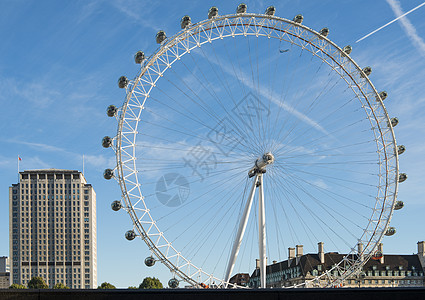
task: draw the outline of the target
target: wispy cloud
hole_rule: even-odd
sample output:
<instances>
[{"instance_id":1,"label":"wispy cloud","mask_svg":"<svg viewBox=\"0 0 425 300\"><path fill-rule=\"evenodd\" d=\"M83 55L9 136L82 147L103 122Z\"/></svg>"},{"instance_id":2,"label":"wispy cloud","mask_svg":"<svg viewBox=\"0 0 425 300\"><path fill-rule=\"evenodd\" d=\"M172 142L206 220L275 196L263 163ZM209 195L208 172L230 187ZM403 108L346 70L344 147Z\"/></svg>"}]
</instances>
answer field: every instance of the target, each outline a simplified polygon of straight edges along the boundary
<instances>
[{"instance_id":1,"label":"wispy cloud","mask_svg":"<svg viewBox=\"0 0 425 300\"><path fill-rule=\"evenodd\" d=\"M408 17L403 17L399 20L403 29L410 39L415 47L418 49L421 54L421 55L425 56L425 43L423 39L418 35L416 29L413 25L407 18ZM403 15L403 12L399 1L395 0L386 0L387 2L390 6L396 16L398 17Z\"/></svg>"},{"instance_id":2,"label":"wispy cloud","mask_svg":"<svg viewBox=\"0 0 425 300\"><path fill-rule=\"evenodd\" d=\"M113 156L107 157L103 155L85 155L84 158L84 162L97 168L104 168L108 167L109 168L114 167L116 163L115 161L115 157Z\"/></svg>"},{"instance_id":3,"label":"wispy cloud","mask_svg":"<svg viewBox=\"0 0 425 300\"><path fill-rule=\"evenodd\" d=\"M325 181L321 179L318 179L314 181L313 180L312 185L313 185L322 189L329 189L329 187L325 182Z\"/></svg>"},{"instance_id":4,"label":"wispy cloud","mask_svg":"<svg viewBox=\"0 0 425 300\"><path fill-rule=\"evenodd\" d=\"M104 3L106 1L102 0L92 0L94 1L89 1L84 5L82 7L80 15L78 16L77 23L80 23L91 17L99 9L99 5Z\"/></svg>"},{"instance_id":5,"label":"wispy cloud","mask_svg":"<svg viewBox=\"0 0 425 300\"><path fill-rule=\"evenodd\" d=\"M207 56L200 54L212 63L221 67L224 72L234 77L244 85L250 89L254 90L258 90L258 94L262 97L267 99L273 103L277 105L303 122L309 125L317 130L326 134L330 133L318 123L306 115L297 110L290 105L284 102L280 101L280 97L273 91L271 91L260 84L257 89L255 86L250 77L241 70L236 71L240 74L236 77L235 73L231 67L223 64L220 64L216 61ZM197 51L193 53L198 53Z\"/></svg>"},{"instance_id":6,"label":"wispy cloud","mask_svg":"<svg viewBox=\"0 0 425 300\"><path fill-rule=\"evenodd\" d=\"M47 107L51 104L58 98L61 96L61 93L52 88L51 85L48 84L39 79L40 80L26 81L21 81L17 79L9 78L1 78L2 83L0 85L2 92L0 99L2 98L6 99L12 96L15 100L20 98L28 103L33 105L39 109L43 109Z\"/></svg>"},{"instance_id":7,"label":"wispy cloud","mask_svg":"<svg viewBox=\"0 0 425 300\"><path fill-rule=\"evenodd\" d=\"M145 1L142 3L138 1L130 0L122 1L124 0L120 0L116 1L111 1L111 5L127 16L129 18L144 26L152 29L157 30L158 28L155 23L149 16L153 10L157 5L157 1Z\"/></svg>"},{"instance_id":8,"label":"wispy cloud","mask_svg":"<svg viewBox=\"0 0 425 300\"><path fill-rule=\"evenodd\" d=\"M33 157L26 157L24 162L24 159L22 165L24 167L26 168L24 169L46 169L51 168L53 167L49 164L45 162L37 156Z\"/></svg>"},{"instance_id":9,"label":"wispy cloud","mask_svg":"<svg viewBox=\"0 0 425 300\"><path fill-rule=\"evenodd\" d=\"M60 152L66 153L69 154L74 154L62 148L51 145L40 143L36 143L23 141L15 140L7 140L7 142L24 145L43 151Z\"/></svg>"}]
</instances>

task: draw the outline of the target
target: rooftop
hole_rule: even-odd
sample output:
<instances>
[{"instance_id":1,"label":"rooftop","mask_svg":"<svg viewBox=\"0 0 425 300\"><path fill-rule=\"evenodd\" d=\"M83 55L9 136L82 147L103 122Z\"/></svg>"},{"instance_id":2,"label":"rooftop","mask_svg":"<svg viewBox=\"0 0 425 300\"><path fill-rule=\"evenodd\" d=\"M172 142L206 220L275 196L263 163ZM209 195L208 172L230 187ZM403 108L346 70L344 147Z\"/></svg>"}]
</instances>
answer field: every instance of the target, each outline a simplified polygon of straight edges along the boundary
<instances>
[{"instance_id":1,"label":"rooftop","mask_svg":"<svg viewBox=\"0 0 425 300\"><path fill-rule=\"evenodd\" d=\"M22 172L18 172L22 174L23 173L81 173L81 172L77 170L73 170L59 169L52 168L48 169L42 169L30 170L26 170Z\"/></svg>"}]
</instances>

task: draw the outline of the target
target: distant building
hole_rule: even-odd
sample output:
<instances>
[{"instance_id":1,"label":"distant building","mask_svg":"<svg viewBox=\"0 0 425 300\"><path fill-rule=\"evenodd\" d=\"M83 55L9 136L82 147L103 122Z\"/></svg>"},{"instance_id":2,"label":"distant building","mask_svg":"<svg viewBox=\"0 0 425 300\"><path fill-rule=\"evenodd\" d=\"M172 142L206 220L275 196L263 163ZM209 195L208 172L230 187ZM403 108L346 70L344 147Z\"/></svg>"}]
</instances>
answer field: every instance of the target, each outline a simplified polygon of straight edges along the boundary
<instances>
[{"instance_id":1,"label":"distant building","mask_svg":"<svg viewBox=\"0 0 425 300\"><path fill-rule=\"evenodd\" d=\"M418 242L418 253L410 255L391 255L385 254L378 260L370 260L364 265L361 273L357 277L347 278L343 284L343 287L418 287L424 286L425 278L424 274L425 262L425 241ZM346 255L335 252L323 253L323 243L319 243L318 253L302 255L303 246L298 244L296 254L294 248L289 248L289 259L281 262L276 262L266 267L266 283L267 287L288 287L303 283L331 269L334 264L342 260ZM260 286L259 268L256 268L250 277L249 286L255 288ZM316 287L312 285L305 287ZM382 252L382 243L380 249Z\"/></svg>"},{"instance_id":2,"label":"distant building","mask_svg":"<svg viewBox=\"0 0 425 300\"><path fill-rule=\"evenodd\" d=\"M229 283L235 284L241 286L248 286L249 281L250 277L248 273L238 273L229 279Z\"/></svg>"},{"instance_id":3,"label":"distant building","mask_svg":"<svg viewBox=\"0 0 425 300\"><path fill-rule=\"evenodd\" d=\"M9 258L5 256L1 257L0 258L0 289L9 288L10 284L10 271Z\"/></svg>"},{"instance_id":4,"label":"distant building","mask_svg":"<svg viewBox=\"0 0 425 300\"><path fill-rule=\"evenodd\" d=\"M72 288L97 288L96 210L96 195L91 185L87 183L82 173L74 170L47 169L20 172L20 179L18 184L13 184L9 189L9 212L11 268L11 279L12 283L27 285L33 276L41 276L51 289L56 283L62 283Z\"/></svg>"}]
</instances>

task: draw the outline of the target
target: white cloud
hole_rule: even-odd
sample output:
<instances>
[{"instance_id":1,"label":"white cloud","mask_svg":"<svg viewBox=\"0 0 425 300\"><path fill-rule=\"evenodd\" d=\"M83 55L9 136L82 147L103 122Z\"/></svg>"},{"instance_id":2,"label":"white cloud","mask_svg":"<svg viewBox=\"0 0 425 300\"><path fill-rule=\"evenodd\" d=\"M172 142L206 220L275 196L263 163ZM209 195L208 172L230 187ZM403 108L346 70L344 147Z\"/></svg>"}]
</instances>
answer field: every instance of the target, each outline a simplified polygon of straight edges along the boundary
<instances>
[{"instance_id":1,"label":"white cloud","mask_svg":"<svg viewBox=\"0 0 425 300\"><path fill-rule=\"evenodd\" d=\"M57 151L63 152L67 152L67 151L61 148L55 146L39 143L26 142L24 141L10 140L10 142L21 144L35 148L38 148L39 150L48 151L59 152Z\"/></svg>"},{"instance_id":2,"label":"white cloud","mask_svg":"<svg viewBox=\"0 0 425 300\"><path fill-rule=\"evenodd\" d=\"M312 182L313 185L322 189L328 189L328 185L321 179L318 179Z\"/></svg>"},{"instance_id":3,"label":"white cloud","mask_svg":"<svg viewBox=\"0 0 425 300\"><path fill-rule=\"evenodd\" d=\"M103 155L84 155L84 160L85 164L88 164L98 168L112 168L116 165L115 156L107 157ZM81 158L82 160L82 156L80 156Z\"/></svg>"},{"instance_id":4,"label":"white cloud","mask_svg":"<svg viewBox=\"0 0 425 300\"><path fill-rule=\"evenodd\" d=\"M150 28L154 30L158 30L158 27L154 24L157 24L152 19L148 17L156 6L157 2L155 1L143 1L143 3L139 1L131 0L122 1L124 0L117 0L119 1L113 0L115 1L111 1L111 5L112 5L122 13L124 14L129 18L134 20L138 23L146 27Z\"/></svg>"},{"instance_id":5,"label":"white cloud","mask_svg":"<svg viewBox=\"0 0 425 300\"><path fill-rule=\"evenodd\" d=\"M406 18L408 17L403 17L399 20L403 29L410 39L415 47L418 49L421 54L421 55L425 56L425 43L423 39L418 35L416 30L412 23ZM401 16L403 13L401 6L399 1L395 0L386 0L397 17Z\"/></svg>"},{"instance_id":6,"label":"white cloud","mask_svg":"<svg viewBox=\"0 0 425 300\"><path fill-rule=\"evenodd\" d=\"M37 156L31 157L26 156L24 157L23 157L21 162L20 163L20 171L31 169L45 169L52 168L52 166L41 159Z\"/></svg>"},{"instance_id":7,"label":"white cloud","mask_svg":"<svg viewBox=\"0 0 425 300\"><path fill-rule=\"evenodd\" d=\"M274 91L270 91L266 88L261 85L258 88L253 85L252 81L249 76L245 74L242 70L238 70L239 78L237 78L242 84L249 88L254 90L258 90L259 95L269 100L297 118L319 131L320 131L326 134L329 134L326 129L325 129L318 123L306 115L295 109L295 108L288 104L279 100L280 98ZM207 56L200 54L214 64L221 66L224 72L232 76L235 76L233 69L229 66L221 64Z\"/></svg>"},{"instance_id":8,"label":"white cloud","mask_svg":"<svg viewBox=\"0 0 425 300\"><path fill-rule=\"evenodd\" d=\"M40 79L37 79L33 81L21 81L17 79L6 78L2 78L1 82L0 87L2 91L2 95L0 97L6 99L10 97L11 98L15 99L15 101L21 98L27 102L34 105L37 109L44 109L53 103L56 99L61 97L61 93L53 89L51 86Z\"/></svg>"}]
</instances>

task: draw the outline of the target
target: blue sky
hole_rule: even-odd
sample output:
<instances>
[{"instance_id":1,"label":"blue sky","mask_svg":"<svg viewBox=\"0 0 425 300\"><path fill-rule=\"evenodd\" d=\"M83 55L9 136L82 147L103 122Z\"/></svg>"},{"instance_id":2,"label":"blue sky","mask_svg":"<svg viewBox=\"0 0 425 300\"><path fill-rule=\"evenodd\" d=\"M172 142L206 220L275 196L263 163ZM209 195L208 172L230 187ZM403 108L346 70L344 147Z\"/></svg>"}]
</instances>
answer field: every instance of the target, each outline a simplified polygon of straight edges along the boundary
<instances>
[{"instance_id":1,"label":"blue sky","mask_svg":"<svg viewBox=\"0 0 425 300\"><path fill-rule=\"evenodd\" d=\"M101 137L116 133L116 122L106 117L105 109L109 104L121 105L125 95L116 85L117 78L123 74L131 78L138 72L132 55L140 49L149 55L156 50L155 33L162 28L170 36L179 31L181 16L188 14L194 23L205 19L210 6L217 5L221 14L234 12L239 1L214 2L210 1L66 1L2 1L0 3L0 102L4 110L0 127L0 141L3 147L0 153L0 255L8 255L8 186L17 181L17 155L22 157L21 170L47 168L82 169L82 156L85 155L85 176L97 192L98 246L98 283L108 281L120 287L139 284L145 276L158 276L165 283L171 275L162 265L150 269L144 266L143 259L150 254L141 241L130 243L123 238L123 233L131 227L127 215L111 212L110 203L121 198L118 185L103 179L102 171L114 164L113 154L100 146ZM400 185L399 198L405 202L405 208L395 213L391 224L397 228L397 235L384 239L385 253L416 253L416 242L424 239L421 221L425 210L423 177L425 168L425 127L423 123L425 104L423 85L425 78L425 38L424 7L423 7L355 45L355 41L396 17L400 7L405 13L423 1L354 1L246 1L249 12L263 12L268 5L276 5L276 15L289 19L301 12L304 16L304 24L316 30L326 26L330 29L330 39L341 46L348 44L353 46L352 58L361 66L370 65L373 70L371 78L378 90L386 90L389 94L385 104L391 116L397 116L401 123L395 128L397 143L406 145L407 150L400 158L400 171L408 173L409 179Z\"/></svg>"}]
</instances>

